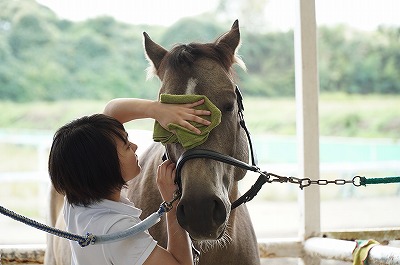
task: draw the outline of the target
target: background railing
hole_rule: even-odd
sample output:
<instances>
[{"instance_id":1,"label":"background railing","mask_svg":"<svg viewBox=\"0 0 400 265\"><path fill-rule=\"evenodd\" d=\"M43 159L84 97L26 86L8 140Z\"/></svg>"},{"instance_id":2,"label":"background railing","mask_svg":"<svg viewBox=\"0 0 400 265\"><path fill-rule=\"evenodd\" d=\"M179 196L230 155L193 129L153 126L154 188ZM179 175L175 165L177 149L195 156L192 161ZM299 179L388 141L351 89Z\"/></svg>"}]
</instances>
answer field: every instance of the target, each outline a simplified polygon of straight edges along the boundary
<instances>
[{"instance_id":1,"label":"background railing","mask_svg":"<svg viewBox=\"0 0 400 265\"><path fill-rule=\"evenodd\" d=\"M400 213L385 211L384 206L389 204L398 205L400 201L400 185L393 184L380 186L357 188L351 185L339 186L324 186L321 191L321 208L322 230L331 240L348 239L331 232L354 228L364 231L386 227L390 234L396 234ZM7 151L13 146L18 149L24 150L28 148L29 152L7 154L1 151L2 159L14 160L12 156L19 157L18 164L28 160L34 165L30 171L2 170L0 174L0 187L11 189L0 194L1 205L45 223L49 181L47 170L47 160L52 135L47 132L35 132L7 133L3 131L0 135L0 145L7 145ZM282 184L275 183L265 185L257 197L247 204L259 241L262 259L279 258L286 260L275 264L296 264L296 259L302 253L303 243L297 238L299 229L297 196L299 192L298 186L290 183ZM333 153L349 149L363 151L356 155L356 161L351 161L346 157L347 162L339 161L334 162L332 156L320 165L321 178L337 178L350 179L355 175L377 176L392 175L400 172L400 156L400 144L390 140L381 139L377 140L364 139L330 138L321 137L321 148ZM0 216L0 249L3 257L12 257L19 259L29 256L41 262L45 246L45 233L26 226L4 216ZM274 173L289 176L298 176L297 162L293 160L293 152L296 152L295 137L254 135L255 147L258 153L261 169ZM139 154L152 142L150 131L135 130L130 133L139 144ZM253 172L248 174L239 187L244 191L252 185L256 177ZM328 243L336 242L339 249L348 248L351 244L341 241L326 241ZM317 242L313 239L304 246L311 247L316 244L324 244L324 238ZM331 258L336 255L325 250L320 258ZM385 148L393 155L389 157L381 156ZM352 257L345 255L341 259L344 263ZM288 161L284 162L284 155L288 154ZM278 155L277 149L286 151ZM328 146L337 149L331 152Z\"/></svg>"}]
</instances>

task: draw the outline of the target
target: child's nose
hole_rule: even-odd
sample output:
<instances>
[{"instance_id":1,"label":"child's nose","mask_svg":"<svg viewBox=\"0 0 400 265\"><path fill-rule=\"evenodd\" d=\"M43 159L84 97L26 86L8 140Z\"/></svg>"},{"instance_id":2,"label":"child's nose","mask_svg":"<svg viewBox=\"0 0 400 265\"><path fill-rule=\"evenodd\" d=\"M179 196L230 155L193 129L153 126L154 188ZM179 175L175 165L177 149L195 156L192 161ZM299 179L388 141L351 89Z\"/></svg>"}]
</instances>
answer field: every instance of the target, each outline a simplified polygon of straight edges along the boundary
<instances>
[{"instance_id":1,"label":"child's nose","mask_svg":"<svg viewBox=\"0 0 400 265\"><path fill-rule=\"evenodd\" d=\"M139 147L135 144L133 143L132 142L131 147L134 152L136 152L136 151L138 148Z\"/></svg>"}]
</instances>

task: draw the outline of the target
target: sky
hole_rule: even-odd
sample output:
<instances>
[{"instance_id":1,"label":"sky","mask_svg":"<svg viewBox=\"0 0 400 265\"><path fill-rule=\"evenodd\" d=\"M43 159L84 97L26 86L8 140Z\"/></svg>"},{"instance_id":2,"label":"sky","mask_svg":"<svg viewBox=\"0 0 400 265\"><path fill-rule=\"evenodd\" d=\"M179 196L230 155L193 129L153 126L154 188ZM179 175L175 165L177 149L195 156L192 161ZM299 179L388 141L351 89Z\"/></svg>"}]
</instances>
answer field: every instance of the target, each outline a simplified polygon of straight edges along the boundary
<instances>
[{"instance_id":1,"label":"sky","mask_svg":"<svg viewBox=\"0 0 400 265\"><path fill-rule=\"evenodd\" d=\"M158 24L167 26L172 24L182 17L199 15L215 9L218 1L214 0L147 0L143 1L127 0L36 0L40 3L47 6L55 12L59 17L75 21L80 21L100 15L109 15L120 21L132 24ZM346 24L361 30L374 30L379 24L400 26L400 16L398 15L400 8L400 0L316 0L316 16L318 25L325 25ZM265 9L265 15L264 20L268 29L282 30L293 29L295 13L295 0L268 0Z\"/></svg>"}]
</instances>

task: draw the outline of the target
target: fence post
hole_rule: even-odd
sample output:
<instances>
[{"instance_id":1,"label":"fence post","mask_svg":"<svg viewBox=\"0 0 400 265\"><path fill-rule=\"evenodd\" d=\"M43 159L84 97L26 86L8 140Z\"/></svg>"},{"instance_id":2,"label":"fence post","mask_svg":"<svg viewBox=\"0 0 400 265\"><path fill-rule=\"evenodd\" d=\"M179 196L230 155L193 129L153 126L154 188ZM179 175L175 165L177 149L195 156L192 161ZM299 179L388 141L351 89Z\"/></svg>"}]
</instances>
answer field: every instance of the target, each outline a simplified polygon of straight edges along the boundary
<instances>
[{"instance_id":1,"label":"fence post","mask_svg":"<svg viewBox=\"0 0 400 265\"><path fill-rule=\"evenodd\" d=\"M315 4L315 0L296 0L296 17L294 35L295 67L296 103L296 115L299 173L299 177L308 177L314 179L319 179L319 136L318 113L318 101L319 91L317 61L317 50ZM310 237L319 236L320 232L320 195L318 186L306 187L299 195L300 215L300 225L299 234L300 238L303 242ZM305 255L299 262L299 264L316 265L320 264L319 258L312 258L311 256Z\"/></svg>"}]
</instances>

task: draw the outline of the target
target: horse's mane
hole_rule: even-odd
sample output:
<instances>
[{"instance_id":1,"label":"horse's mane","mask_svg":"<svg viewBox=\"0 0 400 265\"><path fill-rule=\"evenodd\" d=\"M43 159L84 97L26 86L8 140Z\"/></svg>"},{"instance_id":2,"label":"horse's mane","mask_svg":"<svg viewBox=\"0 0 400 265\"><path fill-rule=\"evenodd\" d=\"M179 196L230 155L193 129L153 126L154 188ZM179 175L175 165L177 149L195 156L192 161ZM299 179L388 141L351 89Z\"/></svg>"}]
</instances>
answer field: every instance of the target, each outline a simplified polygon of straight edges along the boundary
<instances>
[{"instance_id":1,"label":"horse's mane","mask_svg":"<svg viewBox=\"0 0 400 265\"><path fill-rule=\"evenodd\" d=\"M168 52L161 62L159 71L162 69L170 68L174 71L179 73L183 73L186 69L190 68L197 59L202 58L208 58L213 60L217 62L228 72L232 74L233 73L232 66L236 62L241 68L246 69L245 65L241 58L227 45L217 45L217 41L213 43L204 43L206 44L198 43L182 44L176 45Z\"/></svg>"}]
</instances>

